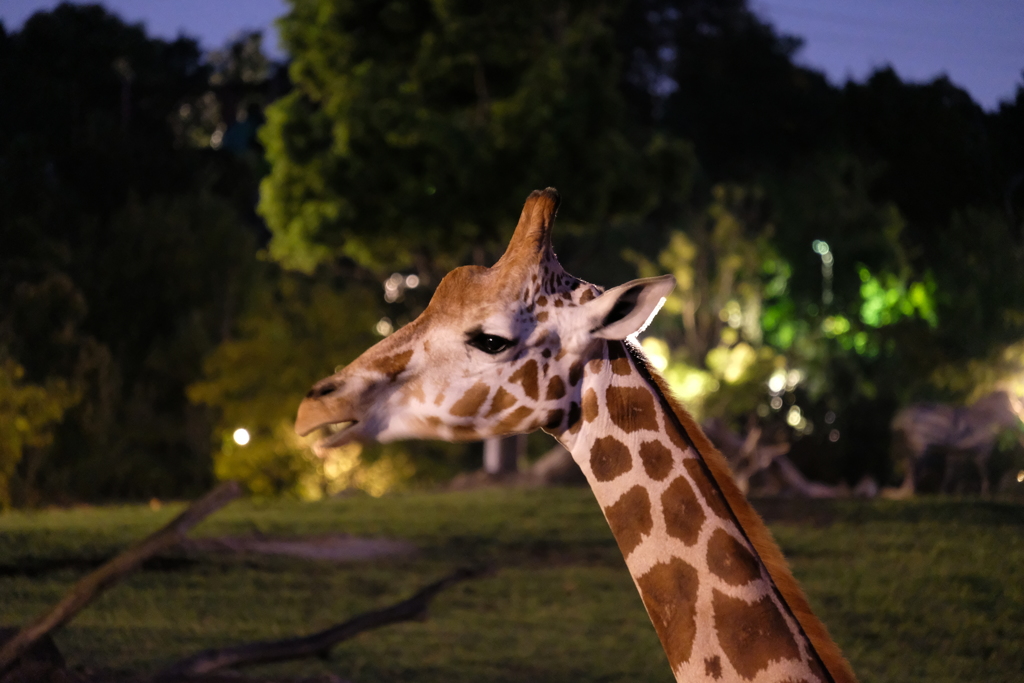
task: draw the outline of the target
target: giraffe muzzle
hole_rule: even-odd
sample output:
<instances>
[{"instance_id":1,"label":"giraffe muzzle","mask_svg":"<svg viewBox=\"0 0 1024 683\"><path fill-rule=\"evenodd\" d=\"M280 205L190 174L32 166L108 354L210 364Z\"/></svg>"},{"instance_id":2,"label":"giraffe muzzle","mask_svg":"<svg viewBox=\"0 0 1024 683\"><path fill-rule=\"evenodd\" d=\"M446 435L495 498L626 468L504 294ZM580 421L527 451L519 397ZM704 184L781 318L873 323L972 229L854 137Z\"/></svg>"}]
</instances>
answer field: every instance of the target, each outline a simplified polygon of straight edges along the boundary
<instances>
[{"instance_id":1,"label":"giraffe muzzle","mask_svg":"<svg viewBox=\"0 0 1024 683\"><path fill-rule=\"evenodd\" d=\"M319 396L312 396L303 400L299 407L294 427L297 434L301 436L305 436L317 430L322 431L323 437L317 444L318 448L333 448L344 444L355 436L354 427L360 422L353 415L339 412L336 406L331 406Z\"/></svg>"}]
</instances>

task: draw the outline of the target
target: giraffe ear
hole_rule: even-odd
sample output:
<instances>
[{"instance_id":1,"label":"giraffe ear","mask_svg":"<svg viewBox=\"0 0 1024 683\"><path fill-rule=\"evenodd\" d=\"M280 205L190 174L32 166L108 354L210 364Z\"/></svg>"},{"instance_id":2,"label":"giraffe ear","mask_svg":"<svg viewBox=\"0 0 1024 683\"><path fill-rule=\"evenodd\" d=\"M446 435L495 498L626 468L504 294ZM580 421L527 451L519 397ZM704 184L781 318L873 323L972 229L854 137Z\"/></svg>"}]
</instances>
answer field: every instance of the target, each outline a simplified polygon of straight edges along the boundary
<instances>
[{"instance_id":1,"label":"giraffe ear","mask_svg":"<svg viewBox=\"0 0 1024 683\"><path fill-rule=\"evenodd\" d=\"M665 298L677 283L671 274L658 277L638 279L608 290L600 296L587 303L583 307L589 327L592 336L606 339L621 340L645 329L664 302Z\"/></svg>"}]
</instances>

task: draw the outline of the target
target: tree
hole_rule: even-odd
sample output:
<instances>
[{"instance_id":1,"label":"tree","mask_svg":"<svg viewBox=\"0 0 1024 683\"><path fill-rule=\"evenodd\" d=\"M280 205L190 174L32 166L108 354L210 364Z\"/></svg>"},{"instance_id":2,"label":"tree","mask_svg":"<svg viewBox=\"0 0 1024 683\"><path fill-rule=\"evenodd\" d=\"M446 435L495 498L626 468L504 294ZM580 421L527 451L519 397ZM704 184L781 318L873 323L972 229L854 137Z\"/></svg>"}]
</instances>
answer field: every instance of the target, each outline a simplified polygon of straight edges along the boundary
<instances>
[{"instance_id":1,"label":"tree","mask_svg":"<svg viewBox=\"0 0 1024 683\"><path fill-rule=\"evenodd\" d=\"M18 33L0 32L0 177L0 346L24 372L22 384L44 388L62 385L80 400L47 428L53 445L33 448L13 474L16 489L58 498L179 495L204 488L209 480L209 416L189 405L183 389L199 374L203 356L230 330L253 267L258 226L243 219L250 213L256 169L228 151L193 146L174 124L209 91L211 73L194 41L183 38L170 42L148 38L141 27L129 26L99 7L65 5L32 16Z\"/></svg>"},{"instance_id":2,"label":"tree","mask_svg":"<svg viewBox=\"0 0 1024 683\"><path fill-rule=\"evenodd\" d=\"M0 511L7 509L14 503L11 484L18 466L26 452L46 448L52 441L54 428L61 420L65 411L76 403L79 398L61 379L50 380L45 387L24 382L24 369L9 358L0 357Z\"/></svg>"},{"instance_id":3,"label":"tree","mask_svg":"<svg viewBox=\"0 0 1024 683\"><path fill-rule=\"evenodd\" d=\"M469 2L296 0L281 24L282 37L292 55L291 73L296 90L270 108L263 136L272 170L263 184L260 210L274 235L269 250L281 263L304 270L341 255L378 270L415 268L433 277L470 258L481 263L497 256L513 226L523 197L536 187L557 185L566 199L562 214L575 225L599 223L615 213L644 207L642 148L632 142L616 77L620 64L608 18L622 8L616 3L483 3Z\"/></svg>"}]
</instances>

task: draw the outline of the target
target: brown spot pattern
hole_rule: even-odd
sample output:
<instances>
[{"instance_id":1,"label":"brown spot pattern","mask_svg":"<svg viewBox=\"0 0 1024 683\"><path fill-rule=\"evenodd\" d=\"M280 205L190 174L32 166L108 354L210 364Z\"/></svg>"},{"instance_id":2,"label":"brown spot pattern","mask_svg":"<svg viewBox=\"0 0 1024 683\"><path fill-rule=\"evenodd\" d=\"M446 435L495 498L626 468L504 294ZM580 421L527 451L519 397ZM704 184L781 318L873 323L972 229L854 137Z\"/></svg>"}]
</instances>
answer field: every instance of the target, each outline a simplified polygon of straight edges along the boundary
<instances>
[{"instance_id":1,"label":"brown spot pattern","mask_svg":"<svg viewBox=\"0 0 1024 683\"><path fill-rule=\"evenodd\" d=\"M611 362L611 369L614 374L622 376L628 376L632 371L631 366L629 361L625 359L618 359Z\"/></svg>"},{"instance_id":2,"label":"brown spot pattern","mask_svg":"<svg viewBox=\"0 0 1024 683\"><path fill-rule=\"evenodd\" d=\"M602 371L603 365L603 359L591 359L586 365L587 370L593 374L598 374Z\"/></svg>"},{"instance_id":3,"label":"brown spot pattern","mask_svg":"<svg viewBox=\"0 0 1024 683\"><path fill-rule=\"evenodd\" d=\"M745 585L754 580L761 578L759 563L752 553L742 544L720 527L712 535L708 543L707 558L708 566L712 572L726 583L733 586Z\"/></svg>"},{"instance_id":4,"label":"brown spot pattern","mask_svg":"<svg viewBox=\"0 0 1024 683\"><path fill-rule=\"evenodd\" d=\"M706 465L698 458L686 458L683 464L689 474L696 484L703 499L714 514L723 519L732 519L731 512L723 496Z\"/></svg>"},{"instance_id":5,"label":"brown spot pattern","mask_svg":"<svg viewBox=\"0 0 1024 683\"><path fill-rule=\"evenodd\" d=\"M570 366L568 379L571 386L576 386L579 382L583 373L583 365L582 361L577 361Z\"/></svg>"},{"instance_id":6,"label":"brown spot pattern","mask_svg":"<svg viewBox=\"0 0 1024 683\"><path fill-rule=\"evenodd\" d=\"M408 385L408 397L421 403L426 403L426 396L422 386L422 381L416 381Z\"/></svg>"},{"instance_id":7,"label":"brown spot pattern","mask_svg":"<svg viewBox=\"0 0 1024 683\"><path fill-rule=\"evenodd\" d=\"M656 481L660 481L667 477L671 470L673 463L672 452L666 447L658 441L649 441L641 444L639 454L645 470L650 477Z\"/></svg>"},{"instance_id":8,"label":"brown spot pattern","mask_svg":"<svg viewBox=\"0 0 1024 683\"><path fill-rule=\"evenodd\" d=\"M551 379L548 385L545 398L548 400L555 400L564 397L566 393L565 385L561 377L555 374Z\"/></svg>"},{"instance_id":9,"label":"brown spot pattern","mask_svg":"<svg viewBox=\"0 0 1024 683\"><path fill-rule=\"evenodd\" d=\"M607 436L595 440L591 448L591 455L590 460L591 468L596 479L601 482L610 481L632 469L632 458L627 446L613 437Z\"/></svg>"},{"instance_id":10,"label":"brown spot pattern","mask_svg":"<svg viewBox=\"0 0 1024 683\"><path fill-rule=\"evenodd\" d=\"M588 388L583 397L582 402L582 409L583 419L588 423L593 421L599 416L599 406L596 392L592 388Z\"/></svg>"},{"instance_id":11,"label":"brown spot pattern","mask_svg":"<svg viewBox=\"0 0 1024 683\"><path fill-rule=\"evenodd\" d=\"M581 413L580 409L580 405L575 402L571 402L569 412L567 424L570 433L574 434L579 431L582 424L580 420Z\"/></svg>"},{"instance_id":12,"label":"brown spot pattern","mask_svg":"<svg viewBox=\"0 0 1024 683\"><path fill-rule=\"evenodd\" d=\"M723 651L738 673L746 679L753 679L759 671L767 668L772 661L783 659L799 659L799 650L795 640L779 610L768 594L752 604L738 598L733 598L715 589L712 598L715 626Z\"/></svg>"},{"instance_id":13,"label":"brown spot pattern","mask_svg":"<svg viewBox=\"0 0 1024 683\"><path fill-rule=\"evenodd\" d=\"M606 518L624 557L628 558L630 554L642 540L643 536L648 535L653 527L650 498L645 489L638 485L626 491L616 502L605 509Z\"/></svg>"},{"instance_id":14,"label":"brown spot pattern","mask_svg":"<svg viewBox=\"0 0 1024 683\"><path fill-rule=\"evenodd\" d=\"M520 383L526 395L533 400L537 400L539 395L538 390L538 365L535 359L530 359L525 363L509 377L509 381L515 383Z\"/></svg>"},{"instance_id":15,"label":"brown spot pattern","mask_svg":"<svg viewBox=\"0 0 1024 683\"><path fill-rule=\"evenodd\" d=\"M460 417L470 417L475 416L488 397L490 389L487 384L480 382L469 389L460 399L455 402L450 411L453 416Z\"/></svg>"},{"instance_id":16,"label":"brown spot pattern","mask_svg":"<svg viewBox=\"0 0 1024 683\"><path fill-rule=\"evenodd\" d=\"M675 420L667 420L666 431L673 444L681 450L685 451L694 446L686 435L680 433L679 428L675 424Z\"/></svg>"},{"instance_id":17,"label":"brown spot pattern","mask_svg":"<svg viewBox=\"0 0 1024 683\"><path fill-rule=\"evenodd\" d=\"M541 323L546 322L549 316L548 312L544 311L536 313L536 320Z\"/></svg>"},{"instance_id":18,"label":"brown spot pattern","mask_svg":"<svg viewBox=\"0 0 1024 683\"><path fill-rule=\"evenodd\" d=\"M372 364L372 369L387 376L390 381L394 382L399 374L406 368L413 355L413 349L407 351L379 359Z\"/></svg>"},{"instance_id":19,"label":"brown spot pattern","mask_svg":"<svg viewBox=\"0 0 1024 683\"><path fill-rule=\"evenodd\" d=\"M662 495L661 499L666 528L668 534L682 541L687 545L692 545L696 542L705 519L705 513L694 493L693 489L685 477L681 476L671 482Z\"/></svg>"},{"instance_id":20,"label":"brown spot pattern","mask_svg":"<svg viewBox=\"0 0 1024 683\"><path fill-rule=\"evenodd\" d=\"M621 387L611 386L606 391L606 403L611 421L624 431L630 433L643 429L656 431L658 427L653 396L649 390L643 387Z\"/></svg>"},{"instance_id":21,"label":"brown spot pattern","mask_svg":"<svg viewBox=\"0 0 1024 683\"><path fill-rule=\"evenodd\" d=\"M495 433L501 435L511 433L513 429L517 426L527 417L533 413L533 409L522 405L500 421L495 428Z\"/></svg>"},{"instance_id":22,"label":"brown spot pattern","mask_svg":"<svg viewBox=\"0 0 1024 683\"><path fill-rule=\"evenodd\" d=\"M516 404L517 400L513 395L506 391L503 387L499 387L495 393L491 406L484 417L490 417Z\"/></svg>"},{"instance_id":23,"label":"brown spot pattern","mask_svg":"<svg viewBox=\"0 0 1024 683\"><path fill-rule=\"evenodd\" d=\"M554 307L559 308L563 307L564 303L562 299L556 299L554 302Z\"/></svg>"},{"instance_id":24,"label":"brown spot pattern","mask_svg":"<svg viewBox=\"0 0 1024 683\"><path fill-rule=\"evenodd\" d=\"M547 306L548 302L547 298L544 296L540 296L536 301L537 305L542 307Z\"/></svg>"},{"instance_id":25,"label":"brown spot pattern","mask_svg":"<svg viewBox=\"0 0 1024 683\"><path fill-rule=\"evenodd\" d=\"M637 580L643 600L673 669L688 661L691 655L696 632L696 599L698 584L697 570L679 558L673 558L669 562L656 564Z\"/></svg>"},{"instance_id":26,"label":"brown spot pattern","mask_svg":"<svg viewBox=\"0 0 1024 683\"><path fill-rule=\"evenodd\" d=\"M452 439L457 441L474 440L478 439L479 437L475 427L471 425L456 425L452 427Z\"/></svg>"},{"instance_id":27,"label":"brown spot pattern","mask_svg":"<svg viewBox=\"0 0 1024 683\"><path fill-rule=\"evenodd\" d=\"M580 299L580 304L583 304L597 297L596 296L593 290L588 288L581 294Z\"/></svg>"},{"instance_id":28,"label":"brown spot pattern","mask_svg":"<svg viewBox=\"0 0 1024 683\"><path fill-rule=\"evenodd\" d=\"M714 656L705 659L705 675L709 676L712 680L717 680L721 678L722 672L721 661L719 655Z\"/></svg>"}]
</instances>

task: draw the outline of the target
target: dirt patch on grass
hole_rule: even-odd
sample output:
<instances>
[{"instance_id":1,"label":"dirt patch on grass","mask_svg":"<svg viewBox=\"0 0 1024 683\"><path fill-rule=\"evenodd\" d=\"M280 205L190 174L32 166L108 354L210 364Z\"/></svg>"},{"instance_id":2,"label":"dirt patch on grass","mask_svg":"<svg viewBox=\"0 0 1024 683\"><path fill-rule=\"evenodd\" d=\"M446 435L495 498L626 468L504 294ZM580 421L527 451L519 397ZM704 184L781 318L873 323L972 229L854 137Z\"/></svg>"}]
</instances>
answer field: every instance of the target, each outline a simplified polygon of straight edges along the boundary
<instances>
[{"instance_id":1,"label":"dirt patch on grass","mask_svg":"<svg viewBox=\"0 0 1024 683\"><path fill-rule=\"evenodd\" d=\"M183 544L183 549L190 553L228 553L282 555L301 558L342 562L355 562L381 558L411 555L417 551L416 546L407 540L357 537L344 534L327 534L315 536L283 537L248 536L189 539Z\"/></svg>"}]
</instances>

